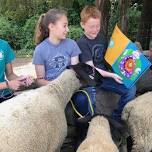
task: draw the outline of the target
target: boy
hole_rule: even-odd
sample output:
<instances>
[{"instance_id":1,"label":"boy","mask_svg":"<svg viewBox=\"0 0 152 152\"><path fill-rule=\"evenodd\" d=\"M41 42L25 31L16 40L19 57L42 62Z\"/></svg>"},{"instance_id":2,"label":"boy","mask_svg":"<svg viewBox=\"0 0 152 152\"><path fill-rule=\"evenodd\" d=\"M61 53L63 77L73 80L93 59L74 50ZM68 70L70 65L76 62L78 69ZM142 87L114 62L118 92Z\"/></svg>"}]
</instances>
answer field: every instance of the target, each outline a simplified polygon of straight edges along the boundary
<instances>
[{"instance_id":1,"label":"boy","mask_svg":"<svg viewBox=\"0 0 152 152\"><path fill-rule=\"evenodd\" d=\"M81 15L81 26L84 30L84 34L77 42L82 52L80 55L80 62L82 62L90 65L98 70L100 74L104 77L103 82L99 88L105 90L114 92L120 95L121 97L118 104L117 108L115 109L114 110L112 114L112 118L119 121L121 118L121 114L125 105L131 100L134 99L136 91L136 87L135 86L130 89L128 89L123 85L121 77L114 73L108 72L106 66L105 67L104 55L107 47L107 43L103 35L99 33L101 25L100 26L101 15L100 11L94 6L87 6L82 10ZM89 93L93 92L89 90Z\"/></svg>"}]
</instances>

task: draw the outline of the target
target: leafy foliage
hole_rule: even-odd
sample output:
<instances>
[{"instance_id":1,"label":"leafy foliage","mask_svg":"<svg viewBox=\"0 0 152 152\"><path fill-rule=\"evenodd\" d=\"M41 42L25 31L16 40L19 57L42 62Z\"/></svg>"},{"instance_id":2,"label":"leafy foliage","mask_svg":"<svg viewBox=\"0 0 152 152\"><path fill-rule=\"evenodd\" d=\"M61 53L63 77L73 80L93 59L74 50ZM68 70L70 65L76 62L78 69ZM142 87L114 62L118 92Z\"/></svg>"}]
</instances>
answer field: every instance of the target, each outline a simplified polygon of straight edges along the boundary
<instances>
[{"instance_id":1,"label":"leafy foliage","mask_svg":"<svg viewBox=\"0 0 152 152\"><path fill-rule=\"evenodd\" d=\"M24 25L21 29L22 29L22 39L21 48L23 48L29 50L32 48L33 49L35 45L34 46L33 38L36 24L38 17L39 16L34 16L32 17L28 19L27 19Z\"/></svg>"},{"instance_id":2,"label":"leafy foliage","mask_svg":"<svg viewBox=\"0 0 152 152\"><path fill-rule=\"evenodd\" d=\"M33 37L37 20L40 15L41 14L47 11L51 8L63 8L67 10L68 14L69 25L70 31L68 37L73 38L71 39L77 40L83 33L83 31L80 26L80 13L82 9L85 5L94 4L96 0L55 0L57 1L51 0L0 0L0 38L7 39L5 40L9 41L15 50L21 50L27 54L32 54L32 50L34 49ZM142 3L142 0L131 0L131 6L129 10L128 17L129 15L129 32L128 34L131 39L134 40L136 39L136 35L138 27L138 22L140 15ZM118 0L111 0L111 16L109 26L109 37L115 25L118 21L119 20L118 5Z\"/></svg>"},{"instance_id":3,"label":"leafy foliage","mask_svg":"<svg viewBox=\"0 0 152 152\"><path fill-rule=\"evenodd\" d=\"M69 30L70 28L70 31L68 37L73 39L76 40L80 38L82 36L83 32L82 28L79 27L81 26L70 26Z\"/></svg>"},{"instance_id":4,"label":"leafy foliage","mask_svg":"<svg viewBox=\"0 0 152 152\"><path fill-rule=\"evenodd\" d=\"M18 26L13 24L13 23L6 18L2 16L0 16L0 36L3 40L4 39L8 40L11 45L12 45L14 49L18 49L19 48L19 44L18 39L19 41L19 36L17 30L18 32Z\"/></svg>"},{"instance_id":5,"label":"leafy foliage","mask_svg":"<svg viewBox=\"0 0 152 152\"><path fill-rule=\"evenodd\" d=\"M139 21L141 14L141 13L136 6L132 6L129 10L129 28L128 33L129 31L128 35L132 41L135 41L136 40L136 36L138 31Z\"/></svg>"}]
</instances>

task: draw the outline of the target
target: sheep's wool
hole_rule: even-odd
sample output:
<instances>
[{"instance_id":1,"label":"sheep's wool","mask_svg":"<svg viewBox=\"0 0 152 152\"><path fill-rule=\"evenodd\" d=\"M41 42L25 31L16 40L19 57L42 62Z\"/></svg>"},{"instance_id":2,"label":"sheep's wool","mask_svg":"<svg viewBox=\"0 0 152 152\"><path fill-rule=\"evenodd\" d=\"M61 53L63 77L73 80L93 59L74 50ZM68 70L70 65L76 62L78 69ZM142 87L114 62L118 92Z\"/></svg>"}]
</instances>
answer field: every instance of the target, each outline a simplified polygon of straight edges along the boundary
<instances>
[{"instance_id":1,"label":"sheep's wool","mask_svg":"<svg viewBox=\"0 0 152 152\"><path fill-rule=\"evenodd\" d=\"M125 107L123 111L122 118L124 120L128 123L128 128L129 126L130 133L133 138L133 147L132 152L150 152L152 149L152 92L148 92L138 97L132 101L128 103Z\"/></svg>"},{"instance_id":2,"label":"sheep's wool","mask_svg":"<svg viewBox=\"0 0 152 152\"><path fill-rule=\"evenodd\" d=\"M71 70L67 70L61 74L58 79L51 82L46 86L20 94L20 95L0 104L0 152L54 152L59 151L60 148L67 133L67 128L66 119L64 114L64 110L66 105L70 99L74 91L80 87L79 81L76 77L74 72Z\"/></svg>"},{"instance_id":3,"label":"sheep's wool","mask_svg":"<svg viewBox=\"0 0 152 152\"><path fill-rule=\"evenodd\" d=\"M93 118L90 123L87 135L87 138L82 142L77 151L78 152L118 152L118 150L112 139L110 129L110 127L107 119L102 116L98 116L94 118Z\"/></svg>"}]
</instances>

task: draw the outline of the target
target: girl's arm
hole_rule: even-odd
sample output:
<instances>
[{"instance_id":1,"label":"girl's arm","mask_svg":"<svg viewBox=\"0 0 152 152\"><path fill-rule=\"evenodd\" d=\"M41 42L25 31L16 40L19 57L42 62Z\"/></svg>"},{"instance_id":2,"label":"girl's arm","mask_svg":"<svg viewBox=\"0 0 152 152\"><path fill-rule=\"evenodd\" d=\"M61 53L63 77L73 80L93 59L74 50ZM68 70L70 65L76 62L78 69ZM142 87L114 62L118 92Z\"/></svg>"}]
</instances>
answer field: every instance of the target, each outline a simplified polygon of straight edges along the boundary
<instances>
[{"instance_id":1,"label":"girl's arm","mask_svg":"<svg viewBox=\"0 0 152 152\"><path fill-rule=\"evenodd\" d=\"M44 65L35 65L35 69L37 77L37 85L39 86L43 86L48 84L50 82L44 79L45 75L45 70Z\"/></svg>"},{"instance_id":2,"label":"girl's arm","mask_svg":"<svg viewBox=\"0 0 152 152\"><path fill-rule=\"evenodd\" d=\"M111 77L112 78L119 83L122 84L122 78L118 75L114 73L108 72L104 70L98 68L94 66L93 61L89 61L85 63L93 67L104 77Z\"/></svg>"},{"instance_id":3,"label":"girl's arm","mask_svg":"<svg viewBox=\"0 0 152 152\"><path fill-rule=\"evenodd\" d=\"M75 64L79 63L79 57L77 56L73 57L71 59L71 65L75 65Z\"/></svg>"}]
</instances>

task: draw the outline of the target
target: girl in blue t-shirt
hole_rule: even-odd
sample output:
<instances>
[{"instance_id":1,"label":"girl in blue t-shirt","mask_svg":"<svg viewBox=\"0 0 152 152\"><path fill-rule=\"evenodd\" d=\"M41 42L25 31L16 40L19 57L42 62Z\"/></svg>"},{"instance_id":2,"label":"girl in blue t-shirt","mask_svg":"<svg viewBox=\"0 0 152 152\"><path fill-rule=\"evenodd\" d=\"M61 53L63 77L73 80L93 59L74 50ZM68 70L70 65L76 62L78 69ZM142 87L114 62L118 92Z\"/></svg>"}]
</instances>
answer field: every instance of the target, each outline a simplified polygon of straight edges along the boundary
<instances>
[{"instance_id":1,"label":"girl in blue t-shirt","mask_svg":"<svg viewBox=\"0 0 152 152\"><path fill-rule=\"evenodd\" d=\"M67 13L63 10L55 9L50 9L48 12L40 16L39 20L37 24L35 35L35 42L37 45L35 49L33 59L33 63L35 66L36 73L37 77L37 82L39 86L42 86L48 84L48 82L56 78L65 70L68 65L72 64L77 64L78 62L78 56L81 52L75 41L68 38L66 38L67 34L69 30L68 25Z\"/></svg>"},{"instance_id":2,"label":"girl in blue t-shirt","mask_svg":"<svg viewBox=\"0 0 152 152\"><path fill-rule=\"evenodd\" d=\"M17 76L13 71L12 62L15 58L15 57L14 53L9 44L5 41L1 39L0 40L0 103L14 96L13 92L20 89L21 86L30 86L33 81L32 77L28 76Z\"/></svg>"}]
</instances>

